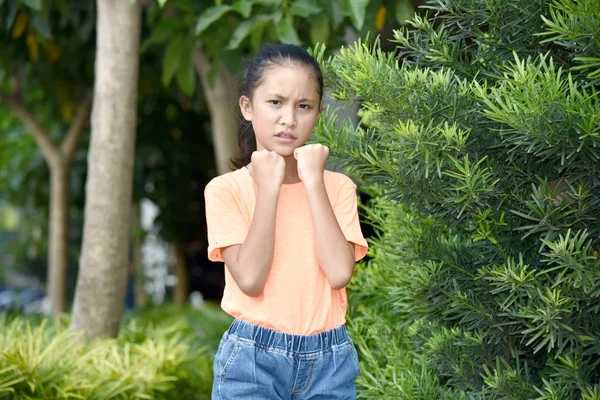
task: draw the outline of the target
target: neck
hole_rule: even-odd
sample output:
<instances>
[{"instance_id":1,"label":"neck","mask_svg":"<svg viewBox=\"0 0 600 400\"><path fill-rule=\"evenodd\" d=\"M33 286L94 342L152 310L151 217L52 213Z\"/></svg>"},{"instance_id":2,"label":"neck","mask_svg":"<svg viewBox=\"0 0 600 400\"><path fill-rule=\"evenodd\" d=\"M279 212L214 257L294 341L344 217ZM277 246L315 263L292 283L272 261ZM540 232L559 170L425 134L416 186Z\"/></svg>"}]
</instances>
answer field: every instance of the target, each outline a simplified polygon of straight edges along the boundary
<instances>
[{"instance_id":1,"label":"neck","mask_svg":"<svg viewBox=\"0 0 600 400\"><path fill-rule=\"evenodd\" d=\"M300 182L299 175L298 177L297 161L293 155L284 157L285 163L285 171L284 184L292 184Z\"/></svg>"}]
</instances>

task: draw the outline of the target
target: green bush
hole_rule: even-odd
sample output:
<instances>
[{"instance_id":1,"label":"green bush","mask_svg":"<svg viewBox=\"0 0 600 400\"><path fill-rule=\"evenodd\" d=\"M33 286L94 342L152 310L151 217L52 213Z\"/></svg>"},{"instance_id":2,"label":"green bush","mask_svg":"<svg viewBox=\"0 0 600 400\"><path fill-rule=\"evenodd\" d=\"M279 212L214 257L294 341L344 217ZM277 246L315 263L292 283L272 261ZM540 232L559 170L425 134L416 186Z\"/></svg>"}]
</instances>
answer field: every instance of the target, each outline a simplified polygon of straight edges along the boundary
<instances>
[{"instance_id":1,"label":"green bush","mask_svg":"<svg viewBox=\"0 0 600 400\"><path fill-rule=\"evenodd\" d=\"M216 309L190 310L183 311L168 307L163 307L154 310L150 309L132 317L125 323L118 338L97 340L86 344L79 335L69 332L66 321L50 324L43 320L26 321L23 317L3 317L0 324L3 328L0 332L0 398L25 400L30 399L84 399L88 400L113 399L209 399L212 382L212 361L220 336L230 323L230 318Z\"/></svg>"},{"instance_id":2,"label":"green bush","mask_svg":"<svg viewBox=\"0 0 600 400\"><path fill-rule=\"evenodd\" d=\"M415 16L410 28L395 32L396 54L381 52L377 41L369 44L359 42L325 61L318 49L332 97L341 102L360 102L360 127L345 124L340 131L331 110L321 119L316 135L372 198L364 209L377 234L371 242L370 260L360 266L351 287L351 329L360 350L363 372L359 379L361 398L418 399L445 398L494 399L600 399L600 185L600 102L597 91L600 79L600 3L596 0L439 0L428 2L430 18Z\"/></svg>"}]
</instances>

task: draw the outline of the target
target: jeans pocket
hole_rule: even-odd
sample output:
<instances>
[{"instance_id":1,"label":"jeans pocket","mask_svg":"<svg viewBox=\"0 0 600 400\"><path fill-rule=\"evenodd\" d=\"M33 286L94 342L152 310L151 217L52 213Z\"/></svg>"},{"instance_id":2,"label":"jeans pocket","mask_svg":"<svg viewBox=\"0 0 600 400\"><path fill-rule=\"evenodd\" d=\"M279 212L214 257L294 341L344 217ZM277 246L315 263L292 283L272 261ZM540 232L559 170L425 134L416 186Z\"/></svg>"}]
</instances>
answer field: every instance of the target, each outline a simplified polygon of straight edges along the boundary
<instances>
[{"instance_id":1,"label":"jeans pocket","mask_svg":"<svg viewBox=\"0 0 600 400\"><path fill-rule=\"evenodd\" d=\"M358 353L356 347L352 341L350 341L350 345L349 346L354 364L357 370L357 377L360 372L360 365Z\"/></svg>"},{"instance_id":2,"label":"jeans pocket","mask_svg":"<svg viewBox=\"0 0 600 400\"><path fill-rule=\"evenodd\" d=\"M236 338L229 337L229 338L225 344L219 358L220 364L219 378L221 381L225 379L225 375L230 368L239 353L240 347L241 346L239 340Z\"/></svg>"}]
</instances>

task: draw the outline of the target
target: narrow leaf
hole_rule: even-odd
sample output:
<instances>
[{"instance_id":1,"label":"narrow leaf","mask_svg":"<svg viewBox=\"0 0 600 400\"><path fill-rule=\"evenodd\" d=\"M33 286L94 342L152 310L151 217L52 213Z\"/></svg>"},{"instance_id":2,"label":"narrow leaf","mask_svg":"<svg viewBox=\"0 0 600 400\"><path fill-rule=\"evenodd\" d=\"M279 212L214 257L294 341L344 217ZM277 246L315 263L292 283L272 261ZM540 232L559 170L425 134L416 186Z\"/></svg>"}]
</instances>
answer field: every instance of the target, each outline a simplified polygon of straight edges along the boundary
<instances>
[{"instance_id":1,"label":"narrow leaf","mask_svg":"<svg viewBox=\"0 0 600 400\"><path fill-rule=\"evenodd\" d=\"M232 9L232 7L228 5L223 5L221 6L215 6L209 8L199 16L195 29L195 34L199 35L211 25Z\"/></svg>"}]
</instances>

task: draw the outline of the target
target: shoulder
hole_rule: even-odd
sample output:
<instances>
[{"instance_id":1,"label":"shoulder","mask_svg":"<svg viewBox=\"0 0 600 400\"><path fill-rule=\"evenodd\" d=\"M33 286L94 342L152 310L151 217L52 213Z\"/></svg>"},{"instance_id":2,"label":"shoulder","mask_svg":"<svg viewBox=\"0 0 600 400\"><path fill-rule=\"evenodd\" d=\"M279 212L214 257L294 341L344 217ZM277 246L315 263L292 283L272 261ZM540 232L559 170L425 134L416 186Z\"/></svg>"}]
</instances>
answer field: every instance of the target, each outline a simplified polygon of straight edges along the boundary
<instances>
[{"instance_id":1,"label":"shoulder","mask_svg":"<svg viewBox=\"0 0 600 400\"><path fill-rule=\"evenodd\" d=\"M356 185L349 177L342 173L338 172L330 171L326 170L324 174L325 183L327 187L335 190L339 190L345 188L351 188L356 189Z\"/></svg>"},{"instance_id":2,"label":"shoulder","mask_svg":"<svg viewBox=\"0 0 600 400\"><path fill-rule=\"evenodd\" d=\"M232 192L236 191L236 190L244 180L247 174L246 170L240 169L235 171L229 172L214 178L206 185L205 192L217 190Z\"/></svg>"}]
</instances>

